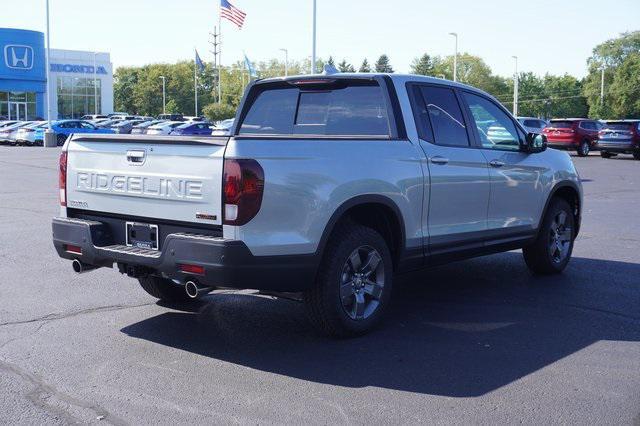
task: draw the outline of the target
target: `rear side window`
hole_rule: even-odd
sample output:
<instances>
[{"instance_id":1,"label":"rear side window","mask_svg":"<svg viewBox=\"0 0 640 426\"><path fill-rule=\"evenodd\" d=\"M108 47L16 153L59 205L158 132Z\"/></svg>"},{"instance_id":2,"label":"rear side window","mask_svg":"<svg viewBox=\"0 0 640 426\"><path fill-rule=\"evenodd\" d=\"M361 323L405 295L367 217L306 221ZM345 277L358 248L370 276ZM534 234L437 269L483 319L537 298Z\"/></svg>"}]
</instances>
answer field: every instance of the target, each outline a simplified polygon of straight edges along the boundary
<instances>
[{"instance_id":1,"label":"rear side window","mask_svg":"<svg viewBox=\"0 0 640 426\"><path fill-rule=\"evenodd\" d=\"M390 128L386 100L382 89L378 84L367 80L347 83L342 82L338 85L318 85L311 89L300 87L285 87L267 88L259 93L251 105L241 125L239 134L289 135L355 136L390 137Z\"/></svg>"},{"instance_id":2,"label":"rear side window","mask_svg":"<svg viewBox=\"0 0 640 426\"><path fill-rule=\"evenodd\" d=\"M544 125L543 123L537 120L524 120L524 126L529 127L543 127Z\"/></svg>"},{"instance_id":3,"label":"rear side window","mask_svg":"<svg viewBox=\"0 0 640 426\"><path fill-rule=\"evenodd\" d=\"M569 121L553 121L549 123L548 127L555 128L562 128L571 129L573 126L573 122Z\"/></svg>"},{"instance_id":4,"label":"rear side window","mask_svg":"<svg viewBox=\"0 0 640 426\"><path fill-rule=\"evenodd\" d=\"M462 110L452 89L432 86L420 86L415 93L418 111L418 119L426 137L432 137L431 142L439 145L469 147L469 141L466 128L462 114Z\"/></svg>"}]
</instances>

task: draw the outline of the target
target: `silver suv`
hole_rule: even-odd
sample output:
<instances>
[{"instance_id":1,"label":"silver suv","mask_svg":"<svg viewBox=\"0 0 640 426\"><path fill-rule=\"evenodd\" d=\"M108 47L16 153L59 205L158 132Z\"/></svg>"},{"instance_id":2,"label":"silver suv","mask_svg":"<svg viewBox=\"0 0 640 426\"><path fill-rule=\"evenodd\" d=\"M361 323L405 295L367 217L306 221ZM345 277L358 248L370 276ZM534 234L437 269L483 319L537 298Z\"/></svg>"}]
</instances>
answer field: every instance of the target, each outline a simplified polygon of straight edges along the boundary
<instances>
[{"instance_id":1,"label":"silver suv","mask_svg":"<svg viewBox=\"0 0 640 426\"><path fill-rule=\"evenodd\" d=\"M411 75L337 74L267 79L255 82L247 89L229 136L204 138L137 135L75 135L67 142L60 158L61 215L53 221L53 242L60 256L72 260L77 273L116 264L121 272L138 279L145 292L169 302L184 302L222 287L257 289L273 294L300 293L313 323L323 332L337 337L365 333L380 322L390 299L394 274L461 259L522 248L526 264L536 274L560 273L569 261L581 221L582 189L573 163L567 153L547 149L545 136L527 133L500 103L479 89L438 79Z\"/></svg>"}]
</instances>

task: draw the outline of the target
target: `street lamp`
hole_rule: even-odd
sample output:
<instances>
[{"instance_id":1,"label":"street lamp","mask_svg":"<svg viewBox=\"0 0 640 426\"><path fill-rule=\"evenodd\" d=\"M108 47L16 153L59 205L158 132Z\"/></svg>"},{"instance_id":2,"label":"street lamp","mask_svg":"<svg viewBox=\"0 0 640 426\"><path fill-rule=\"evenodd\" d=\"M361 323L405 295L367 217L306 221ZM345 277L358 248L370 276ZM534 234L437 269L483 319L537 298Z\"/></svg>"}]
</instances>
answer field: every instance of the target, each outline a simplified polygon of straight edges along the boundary
<instances>
[{"instance_id":1,"label":"street lamp","mask_svg":"<svg viewBox=\"0 0 640 426\"><path fill-rule=\"evenodd\" d=\"M288 50L284 48L280 48L279 50L284 52L285 54L285 77L288 76Z\"/></svg>"},{"instance_id":2,"label":"street lamp","mask_svg":"<svg viewBox=\"0 0 640 426\"><path fill-rule=\"evenodd\" d=\"M50 36L49 13L49 0L46 0L46 55L45 59L47 95L47 128L45 131L43 145L45 147L53 147L57 146L56 136L51 127L51 94L50 67L49 63L50 59Z\"/></svg>"},{"instance_id":3,"label":"street lamp","mask_svg":"<svg viewBox=\"0 0 640 426\"><path fill-rule=\"evenodd\" d=\"M166 80L165 76L160 76L160 78L162 81L162 88L163 106L163 114L166 114L166 101L165 88Z\"/></svg>"},{"instance_id":4,"label":"street lamp","mask_svg":"<svg viewBox=\"0 0 640 426\"><path fill-rule=\"evenodd\" d=\"M312 48L311 69L311 73L314 74L316 69L316 9L317 11L316 4L316 0L313 0L313 12L312 35Z\"/></svg>"},{"instance_id":5,"label":"street lamp","mask_svg":"<svg viewBox=\"0 0 640 426\"><path fill-rule=\"evenodd\" d=\"M516 56L512 56L512 57L515 61L514 83L514 90L513 111L513 115L517 117L518 113L518 96L519 86L518 65L518 57Z\"/></svg>"},{"instance_id":6,"label":"street lamp","mask_svg":"<svg viewBox=\"0 0 640 426\"><path fill-rule=\"evenodd\" d=\"M94 77L93 81L94 87L94 114L98 115L98 108L97 87L97 82L96 61L96 53L94 50L93 55L93 71Z\"/></svg>"},{"instance_id":7,"label":"street lamp","mask_svg":"<svg viewBox=\"0 0 640 426\"><path fill-rule=\"evenodd\" d=\"M455 47L454 62L453 77L453 81L457 83L457 67L458 47L458 34L454 32L448 33L455 38Z\"/></svg>"},{"instance_id":8,"label":"street lamp","mask_svg":"<svg viewBox=\"0 0 640 426\"><path fill-rule=\"evenodd\" d=\"M601 68L601 84L600 99L600 103L601 107L602 107L604 99L604 82L605 72L605 68L604 63Z\"/></svg>"}]
</instances>

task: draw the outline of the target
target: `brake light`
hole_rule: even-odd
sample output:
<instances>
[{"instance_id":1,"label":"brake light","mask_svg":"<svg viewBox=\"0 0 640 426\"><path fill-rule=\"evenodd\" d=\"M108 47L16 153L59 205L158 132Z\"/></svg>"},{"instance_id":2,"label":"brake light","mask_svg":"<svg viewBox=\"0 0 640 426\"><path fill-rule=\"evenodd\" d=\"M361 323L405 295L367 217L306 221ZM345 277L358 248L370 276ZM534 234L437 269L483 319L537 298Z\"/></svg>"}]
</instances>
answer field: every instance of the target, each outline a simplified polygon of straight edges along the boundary
<instances>
[{"instance_id":1,"label":"brake light","mask_svg":"<svg viewBox=\"0 0 640 426\"><path fill-rule=\"evenodd\" d=\"M245 224L255 217L261 207L264 185L264 171L257 161L250 159L224 159L223 186L223 224L230 225L240 226Z\"/></svg>"},{"instance_id":2,"label":"brake light","mask_svg":"<svg viewBox=\"0 0 640 426\"><path fill-rule=\"evenodd\" d=\"M59 190L60 206L66 206L66 194L67 162L68 156L66 151L62 151L59 158Z\"/></svg>"}]
</instances>

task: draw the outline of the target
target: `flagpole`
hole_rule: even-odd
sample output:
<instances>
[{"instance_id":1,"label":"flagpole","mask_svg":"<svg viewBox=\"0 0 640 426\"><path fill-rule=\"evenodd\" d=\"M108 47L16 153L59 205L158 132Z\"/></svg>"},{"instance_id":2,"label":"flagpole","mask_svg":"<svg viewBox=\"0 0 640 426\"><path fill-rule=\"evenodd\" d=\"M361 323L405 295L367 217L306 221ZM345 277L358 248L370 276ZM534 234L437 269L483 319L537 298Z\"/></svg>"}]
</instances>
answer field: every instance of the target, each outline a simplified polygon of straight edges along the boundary
<instances>
[{"instance_id":1,"label":"flagpole","mask_svg":"<svg viewBox=\"0 0 640 426\"><path fill-rule=\"evenodd\" d=\"M194 46L194 83L195 107L195 111L194 116L197 117L198 115L198 99L197 78L197 65L198 67L197 60L197 51Z\"/></svg>"},{"instance_id":2,"label":"flagpole","mask_svg":"<svg viewBox=\"0 0 640 426\"><path fill-rule=\"evenodd\" d=\"M218 104L221 104L221 77L222 79L221 70L221 61L222 41L222 37L221 32L222 34L221 28L222 30L221 19L221 8L219 5L219 34L220 46L218 56Z\"/></svg>"}]
</instances>

